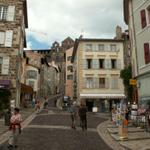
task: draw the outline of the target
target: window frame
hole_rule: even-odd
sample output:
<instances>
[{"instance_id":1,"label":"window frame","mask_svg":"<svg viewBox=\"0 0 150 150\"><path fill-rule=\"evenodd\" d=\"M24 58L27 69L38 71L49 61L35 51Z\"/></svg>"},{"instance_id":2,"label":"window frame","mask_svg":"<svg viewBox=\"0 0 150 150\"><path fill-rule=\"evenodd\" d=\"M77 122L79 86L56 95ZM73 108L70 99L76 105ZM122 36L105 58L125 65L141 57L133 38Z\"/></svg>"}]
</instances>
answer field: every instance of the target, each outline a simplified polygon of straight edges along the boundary
<instances>
[{"instance_id":1,"label":"window frame","mask_svg":"<svg viewBox=\"0 0 150 150\"><path fill-rule=\"evenodd\" d=\"M105 51L105 45L103 44L98 44L98 51L103 52Z\"/></svg>"},{"instance_id":2,"label":"window frame","mask_svg":"<svg viewBox=\"0 0 150 150\"><path fill-rule=\"evenodd\" d=\"M87 63L87 69L92 69L92 59L86 59Z\"/></svg>"},{"instance_id":3,"label":"window frame","mask_svg":"<svg viewBox=\"0 0 150 150\"><path fill-rule=\"evenodd\" d=\"M92 52L92 44L86 44L85 47L86 52Z\"/></svg>"},{"instance_id":4,"label":"window frame","mask_svg":"<svg viewBox=\"0 0 150 150\"><path fill-rule=\"evenodd\" d=\"M105 67L104 61L106 60L103 59L99 59L99 69L104 69Z\"/></svg>"},{"instance_id":5,"label":"window frame","mask_svg":"<svg viewBox=\"0 0 150 150\"><path fill-rule=\"evenodd\" d=\"M106 88L106 78L103 77L99 77L99 88ZM102 81L102 82L101 83L101 81Z\"/></svg>"},{"instance_id":6,"label":"window frame","mask_svg":"<svg viewBox=\"0 0 150 150\"><path fill-rule=\"evenodd\" d=\"M2 21L7 20L8 6L6 6L0 5L0 21Z\"/></svg>"}]
</instances>

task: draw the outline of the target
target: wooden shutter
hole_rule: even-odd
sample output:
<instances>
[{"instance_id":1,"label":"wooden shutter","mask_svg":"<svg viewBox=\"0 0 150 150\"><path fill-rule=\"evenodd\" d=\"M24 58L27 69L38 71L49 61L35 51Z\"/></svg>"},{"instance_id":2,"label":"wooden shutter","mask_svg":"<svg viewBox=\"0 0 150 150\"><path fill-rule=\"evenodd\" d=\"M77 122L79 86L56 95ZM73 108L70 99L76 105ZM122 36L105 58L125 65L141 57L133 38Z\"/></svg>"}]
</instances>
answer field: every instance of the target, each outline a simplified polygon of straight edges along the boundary
<instances>
[{"instance_id":1,"label":"wooden shutter","mask_svg":"<svg viewBox=\"0 0 150 150\"><path fill-rule=\"evenodd\" d=\"M111 59L106 60L108 61L108 69L111 69L112 68L111 63Z\"/></svg>"},{"instance_id":2,"label":"wooden shutter","mask_svg":"<svg viewBox=\"0 0 150 150\"><path fill-rule=\"evenodd\" d=\"M0 32L0 44L4 44L5 38L5 32Z\"/></svg>"},{"instance_id":3,"label":"wooden shutter","mask_svg":"<svg viewBox=\"0 0 150 150\"><path fill-rule=\"evenodd\" d=\"M92 68L94 69L98 69L99 68L98 64L99 65L98 59L93 59L93 61L92 66L93 64Z\"/></svg>"},{"instance_id":4,"label":"wooden shutter","mask_svg":"<svg viewBox=\"0 0 150 150\"><path fill-rule=\"evenodd\" d=\"M109 78L105 78L105 88L107 88L108 90L109 86Z\"/></svg>"},{"instance_id":5,"label":"wooden shutter","mask_svg":"<svg viewBox=\"0 0 150 150\"><path fill-rule=\"evenodd\" d=\"M5 75L9 74L9 57L3 57L2 69L1 73L3 74L7 74Z\"/></svg>"},{"instance_id":6,"label":"wooden shutter","mask_svg":"<svg viewBox=\"0 0 150 150\"><path fill-rule=\"evenodd\" d=\"M144 43L144 52L145 56L144 54L145 58L145 64L148 64L150 61L150 54L149 43Z\"/></svg>"},{"instance_id":7,"label":"wooden shutter","mask_svg":"<svg viewBox=\"0 0 150 150\"><path fill-rule=\"evenodd\" d=\"M117 69L121 69L121 60L119 59L117 59Z\"/></svg>"},{"instance_id":8,"label":"wooden shutter","mask_svg":"<svg viewBox=\"0 0 150 150\"><path fill-rule=\"evenodd\" d=\"M83 69L87 69L87 60L85 58L83 61Z\"/></svg>"},{"instance_id":9,"label":"wooden shutter","mask_svg":"<svg viewBox=\"0 0 150 150\"><path fill-rule=\"evenodd\" d=\"M146 12L145 9L141 10L140 14L141 12L141 24L142 28L146 27L147 24L146 19Z\"/></svg>"},{"instance_id":10,"label":"wooden shutter","mask_svg":"<svg viewBox=\"0 0 150 150\"><path fill-rule=\"evenodd\" d=\"M105 69L108 69L109 68L108 64L109 66L108 62L107 58L106 60L105 58Z\"/></svg>"},{"instance_id":11,"label":"wooden shutter","mask_svg":"<svg viewBox=\"0 0 150 150\"><path fill-rule=\"evenodd\" d=\"M7 15L7 19L5 20L10 21L14 21L15 11L15 6L9 6L8 8Z\"/></svg>"},{"instance_id":12,"label":"wooden shutter","mask_svg":"<svg viewBox=\"0 0 150 150\"><path fill-rule=\"evenodd\" d=\"M11 47L12 46L13 32L12 30L8 30L6 31L5 42L5 47Z\"/></svg>"}]
</instances>

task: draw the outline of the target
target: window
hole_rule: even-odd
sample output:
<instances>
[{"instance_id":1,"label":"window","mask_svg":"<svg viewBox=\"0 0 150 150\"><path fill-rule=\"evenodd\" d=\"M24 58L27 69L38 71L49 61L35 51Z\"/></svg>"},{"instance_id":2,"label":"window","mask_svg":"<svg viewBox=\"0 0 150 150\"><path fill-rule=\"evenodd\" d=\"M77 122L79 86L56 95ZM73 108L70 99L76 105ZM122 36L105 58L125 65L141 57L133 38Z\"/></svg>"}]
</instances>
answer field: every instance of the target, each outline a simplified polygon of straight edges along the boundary
<instances>
[{"instance_id":1,"label":"window","mask_svg":"<svg viewBox=\"0 0 150 150\"><path fill-rule=\"evenodd\" d=\"M6 6L0 6L0 20L6 20L8 7Z\"/></svg>"},{"instance_id":2,"label":"window","mask_svg":"<svg viewBox=\"0 0 150 150\"><path fill-rule=\"evenodd\" d=\"M34 81L29 81L29 86L31 86L34 90Z\"/></svg>"},{"instance_id":3,"label":"window","mask_svg":"<svg viewBox=\"0 0 150 150\"><path fill-rule=\"evenodd\" d=\"M144 54L145 58L145 64L146 64L150 63L150 54L149 43L144 43L144 52L145 56Z\"/></svg>"},{"instance_id":4,"label":"window","mask_svg":"<svg viewBox=\"0 0 150 150\"><path fill-rule=\"evenodd\" d=\"M73 57L69 56L67 57L67 61L71 61L71 58Z\"/></svg>"},{"instance_id":5,"label":"window","mask_svg":"<svg viewBox=\"0 0 150 150\"><path fill-rule=\"evenodd\" d=\"M142 28L146 27L147 24L146 19L146 12L144 8L143 11L142 9L140 13L141 15L141 24Z\"/></svg>"},{"instance_id":6,"label":"window","mask_svg":"<svg viewBox=\"0 0 150 150\"><path fill-rule=\"evenodd\" d=\"M92 68L92 59L87 59L87 68L90 69Z\"/></svg>"},{"instance_id":7,"label":"window","mask_svg":"<svg viewBox=\"0 0 150 150\"><path fill-rule=\"evenodd\" d=\"M86 81L86 88L93 88L93 78L87 78Z\"/></svg>"},{"instance_id":8,"label":"window","mask_svg":"<svg viewBox=\"0 0 150 150\"><path fill-rule=\"evenodd\" d=\"M0 21L6 20L7 21L14 21L15 11L15 6L0 6Z\"/></svg>"},{"instance_id":9,"label":"window","mask_svg":"<svg viewBox=\"0 0 150 150\"><path fill-rule=\"evenodd\" d=\"M110 45L110 47L111 51L115 52L116 50L116 46L117 45L114 44Z\"/></svg>"},{"instance_id":10,"label":"window","mask_svg":"<svg viewBox=\"0 0 150 150\"><path fill-rule=\"evenodd\" d=\"M4 45L5 41L5 32L0 32L0 45Z\"/></svg>"},{"instance_id":11,"label":"window","mask_svg":"<svg viewBox=\"0 0 150 150\"><path fill-rule=\"evenodd\" d=\"M3 59L4 58L0 57L0 65L2 65L3 61Z\"/></svg>"},{"instance_id":12,"label":"window","mask_svg":"<svg viewBox=\"0 0 150 150\"><path fill-rule=\"evenodd\" d=\"M67 66L67 70L71 72L73 72L73 66Z\"/></svg>"},{"instance_id":13,"label":"window","mask_svg":"<svg viewBox=\"0 0 150 150\"><path fill-rule=\"evenodd\" d=\"M98 47L98 51L104 51L104 44L99 44Z\"/></svg>"},{"instance_id":14,"label":"window","mask_svg":"<svg viewBox=\"0 0 150 150\"><path fill-rule=\"evenodd\" d=\"M117 60L115 59L111 59L111 67L112 69L116 69L117 67Z\"/></svg>"},{"instance_id":15,"label":"window","mask_svg":"<svg viewBox=\"0 0 150 150\"><path fill-rule=\"evenodd\" d=\"M92 51L92 44L86 44L86 51Z\"/></svg>"},{"instance_id":16,"label":"window","mask_svg":"<svg viewBox=\"0 0 150 150\"><path fill-rule=\"evenodd\" d=\"M70 80L74 79L73 78L73 75L67 75L67 79Z\"/></svg>"},{"instance_id":17,"label":"window","mask_svg":"<svg viewBox=\"0 0 150 150\"><path fill-rule=\"evenodd\" d=\"M28 80L29 78L32 79L37 79L37 71L33 70L28 70L27 75Z\"/></svg>"},{"instance_id":18,"label":"window","mask_svg":"<svg viewBox=\"0 0 150 150\"><path fill-rule=\"evenodd\" d=\"M2 47L6 46L4 47L11 47L12 46L13 32L12 30L7 30L6 32L0 31L0 46Z\"/></svg>"},{"instance_id":19,"label":"window","mask_svg":"<svg viewBox=\"0 0 150 150\"><path fill-rule=\"evenodd\" d=\"M104 68L104 59L99 59L99 67L100 69Z\"/></svg>"},{"instance_id":20,"label":"window","mask_svg":"<svg viewBox=\"0 0 150 150\"><path fill-rule=\"evenodd\" d=\"M105 88L105 78L99 78L99 88Z\"/></svg>"}]
</instances>

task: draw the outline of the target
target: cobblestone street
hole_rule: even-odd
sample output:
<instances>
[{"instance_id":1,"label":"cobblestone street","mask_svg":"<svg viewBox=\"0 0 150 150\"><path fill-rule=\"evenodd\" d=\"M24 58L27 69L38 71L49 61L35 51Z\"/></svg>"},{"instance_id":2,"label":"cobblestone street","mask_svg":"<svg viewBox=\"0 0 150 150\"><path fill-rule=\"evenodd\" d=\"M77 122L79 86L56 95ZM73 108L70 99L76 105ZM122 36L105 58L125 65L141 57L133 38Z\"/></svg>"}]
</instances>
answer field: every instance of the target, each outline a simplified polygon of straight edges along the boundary
<instances>
[{"instance_id":1,"label":"cobblestone street","mask_svg":"<svg viewBox=\"0 0 150 150\"><path fill-rule=\"evenodd\" d=\"M71 121L69 113L66 112L54 111L49 110L49 113L47 114L43 112L37 115L27 127L25 128L20 136L18 143L18 150L78 150L76 149L83 150L100 150L98 149L106 150L110 150L110 149L103 141L100 137L96 129L99 123L100 123L106 120L102 118L93 114L88 114L88 130L83 132L79 126L79 122L77 122L77 126L76 130L71 129L70 125ZM6 145L4 145L2 149L6 150Z\"/></svg>"}]
</instances>

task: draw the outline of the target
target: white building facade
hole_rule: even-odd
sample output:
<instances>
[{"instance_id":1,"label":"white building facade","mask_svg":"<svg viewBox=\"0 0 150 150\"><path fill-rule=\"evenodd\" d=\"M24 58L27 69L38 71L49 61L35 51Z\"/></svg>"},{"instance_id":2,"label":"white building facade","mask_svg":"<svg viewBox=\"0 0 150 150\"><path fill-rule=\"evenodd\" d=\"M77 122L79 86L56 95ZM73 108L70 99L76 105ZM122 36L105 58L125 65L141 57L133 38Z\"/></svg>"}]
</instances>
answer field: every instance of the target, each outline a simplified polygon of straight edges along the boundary
<instances>
[{"instance_id":1,"label":"white building facade","mask_svg":"<svg viewBox=\"0 0 150 150\"><path fill-rule=\"evenodd\" d=\"M122 81L120 77L120 69L121 71L124 67L123 48L123 40L105 39L77 39L75 43L75 45L73 53L73 58L76 64L77 96L79 102L85 102L88 108L91 112L93 107L98 107L98 110L103 111L108 111L111 109L112 105L118 103L121 99L125 98L124 91L124 87Z\"/></svg>"},{"instance_id":2,"label":"white building facade","mask_svg":"<svg viewBox=\"0 0 150 150\"><path fill-rule=\"evenodd\" d=\"M148 0L124 0L124 6L125 21L129 26L130 39L131 43L132 55L132 60L135 60L137 61L136 65L133 65L133 70L137 70L134 76L137 80L138 95L139 101L139 102L147 106L148 103L150 106L150 92L149 88L150 82L150 1ZM132 65L134 62L132 61Z\"/></svg>"}]
</instances>

